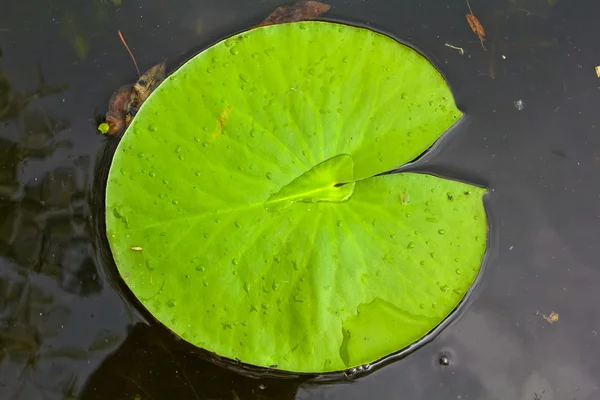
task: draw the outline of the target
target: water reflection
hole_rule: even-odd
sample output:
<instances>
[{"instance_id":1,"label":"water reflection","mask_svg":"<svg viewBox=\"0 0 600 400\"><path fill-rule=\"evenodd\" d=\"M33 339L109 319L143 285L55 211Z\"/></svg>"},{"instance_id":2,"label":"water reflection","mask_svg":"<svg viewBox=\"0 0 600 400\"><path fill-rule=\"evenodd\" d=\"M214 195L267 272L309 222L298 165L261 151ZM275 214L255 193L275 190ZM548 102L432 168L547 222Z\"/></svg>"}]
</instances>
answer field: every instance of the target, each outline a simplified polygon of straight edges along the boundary
<instances>
[{"instance_id":1,"label":"water reflection","mask_svg":"<svg viewBox=\"0 0 600 400\"><path fill-rule=\"evenodd\" d=\"M220 367L196 355L182 342L177 343L166 335L161 335L147 325L142 323L135 325L119 350L105 360L99 369L93 373L82 391L82 399L115 399L119 398L134 399L230 399L234 400L245 399L294 399L297 388L302 381L279 379L254 379Z\"/></svg>"},{"instance_id":2,"label":"water reflection","mask_svg":"<svg viewBox=\"0 0 600 400\"><path fill-rule=\"evenodd\" d=\"M66 84L51 85L47 84L39 66L34 88L23 92L15 90L4 70L0 70L0 119L4 127L0 143L0 397L34 399L54 395L60 398L74 398L80 384L76 371L67 365L75 363L87 364L104 343L114 341L110 334L96 337L91 344L83 346L71 337L74 332L64 329L82 314L73 302L98 294L103 288L94 262L85 189L88 183L80 178L90 166L89 157L78 157L70 165L39 169L37 164L50 160L58 150L71 147L69 141L55 141L56 134L70 128L70 121L55 115L37 101L65 91ZM33 176L25 172L31 167L37 171Z\"/></svg>"},{"instance_id":3,"label":"water reflection","mask_svg":"<svg viewBox=\"0 0 600 400\"><path fill-rule=\"evenodd\" d=\"M23 93L13 90L6 72L0 69L0 121L7 121L16 119L25 108L34 100L62 92L67 88L67 84L51 85L47 84L40 65L37 66L37 82L36 87Z\"/></svg>"}]
</instances>

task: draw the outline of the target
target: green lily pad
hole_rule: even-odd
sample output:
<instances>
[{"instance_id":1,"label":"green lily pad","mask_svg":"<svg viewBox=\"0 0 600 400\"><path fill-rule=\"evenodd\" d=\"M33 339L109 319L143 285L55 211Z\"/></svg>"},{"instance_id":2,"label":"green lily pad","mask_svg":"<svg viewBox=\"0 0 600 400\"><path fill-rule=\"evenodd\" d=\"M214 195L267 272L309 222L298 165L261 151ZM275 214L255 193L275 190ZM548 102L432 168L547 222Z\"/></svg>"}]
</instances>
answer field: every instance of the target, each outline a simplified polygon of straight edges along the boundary
<instances>
[{"instance_id":1,"label":"green lily pad","mask_svg":"<svg viewBox=\"0 0 600 400\"><path fill-rule=\"evenodd\" d=\"M412 49L388 37L366 29L325 22L302 22L257 28L221 41L188 61L157 88L142 107L117 148L109 174L106 197L107 235L118 270L135 296L160 321L188 342L217 354L249 364L298 372L338 371L378 360L419 340L446 318L463 298L478 273L485 249L487 230L482 198L486 189L425 174L407 173L374 176L414 159L432 145L461 115L442 76L426 59Z\"/></svg>"}]
</instances>

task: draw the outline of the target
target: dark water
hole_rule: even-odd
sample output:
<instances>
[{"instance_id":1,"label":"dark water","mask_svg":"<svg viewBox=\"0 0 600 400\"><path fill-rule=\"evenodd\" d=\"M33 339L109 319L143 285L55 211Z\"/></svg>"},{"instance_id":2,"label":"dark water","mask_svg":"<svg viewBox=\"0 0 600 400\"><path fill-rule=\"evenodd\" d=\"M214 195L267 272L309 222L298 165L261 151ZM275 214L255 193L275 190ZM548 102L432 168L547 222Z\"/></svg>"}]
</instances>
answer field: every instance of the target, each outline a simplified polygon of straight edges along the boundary
<instances>
[{"instance_id":1,"label":"dark water","mask_svg":"<svg viewBox=\"0 0 600 400\"><path fill-rule=\"evenodd\" d=\"M2 0L0 12L0 399L351 399L594 400L600 398L600 268L598 239L600 235L600 81L593 68L600 63L600 5L592 0L472 0L471 5L488 33L485 52L465 21L466 5L463 1L335 0L327 17L372 26L415 45L435 61L447 77L467 118L440 146L420 161L420 169L485 184L492 189L487 205L492 217L491 246L485 275L461 314L434 340L417 351L366 376L324 384L310 377L281 379L232 371L207 360L159 327L148 324L122 290L101 247L98 195L107 150L115 145L95 132L95 115L105 111L108 98L117 87L136 78L135 70L116 33L123 30L142 70L166 58L171 69L219 38L257 23L283 1L209 0L152 1L134 0ZM543 316L558 312L559 319L551 325ZM445 42L465 49L465 55L444 46Z\"/></svg>"}]
</instances>

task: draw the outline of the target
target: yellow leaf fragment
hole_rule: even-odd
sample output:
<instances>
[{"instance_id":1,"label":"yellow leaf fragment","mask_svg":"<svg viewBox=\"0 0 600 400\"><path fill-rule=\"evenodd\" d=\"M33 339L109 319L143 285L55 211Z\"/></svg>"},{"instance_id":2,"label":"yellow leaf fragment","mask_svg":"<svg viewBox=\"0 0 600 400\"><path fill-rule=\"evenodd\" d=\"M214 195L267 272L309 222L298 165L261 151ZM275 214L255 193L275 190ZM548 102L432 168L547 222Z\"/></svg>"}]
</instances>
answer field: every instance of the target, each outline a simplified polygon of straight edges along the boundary
<instances>
[{"instance_id":1,"label":"yellow leaf fragment","mask_svg":"<svg viewBox=\"0 0 600 400\"><path fill-rule=\"evenodd\" d=\"M559 314L553 311L548 315L542 314L543 318L548 322L551 324L558 321L559 319Z\"/></svg>"}]
</instances>

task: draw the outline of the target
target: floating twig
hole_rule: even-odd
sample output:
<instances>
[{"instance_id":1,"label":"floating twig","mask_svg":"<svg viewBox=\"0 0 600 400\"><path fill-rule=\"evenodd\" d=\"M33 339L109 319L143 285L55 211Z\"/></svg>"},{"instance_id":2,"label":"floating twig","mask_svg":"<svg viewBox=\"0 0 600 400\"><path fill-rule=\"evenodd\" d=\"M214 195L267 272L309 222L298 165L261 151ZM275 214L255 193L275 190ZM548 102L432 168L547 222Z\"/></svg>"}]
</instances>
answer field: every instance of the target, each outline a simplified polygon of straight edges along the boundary
<instances>
[{"instance_id":1,"label":"floating twig","mask_svg":"<svg viewBox=\"0 0 600 400\"><path fill-rule=\"evenodd\" d=\"M445 46L449 48L457 50L461 55L464 55L465 53L464 49L461 47L454 46L450 44L446 43L445 42Z\"/></svg>"},{"instance_id":2,"label":"floating twig","mask_svg":"<svg viewBox=\"0 0 600 400\"><path fill-rule=\"evenodd\" d=\"M138 74L139 77L141 74L138 65L132 52L126 42L120 30L118 30L118 34L120 38L121 41L125 47L129 54L132 59Z\"/></svg>"}]
</instances>

